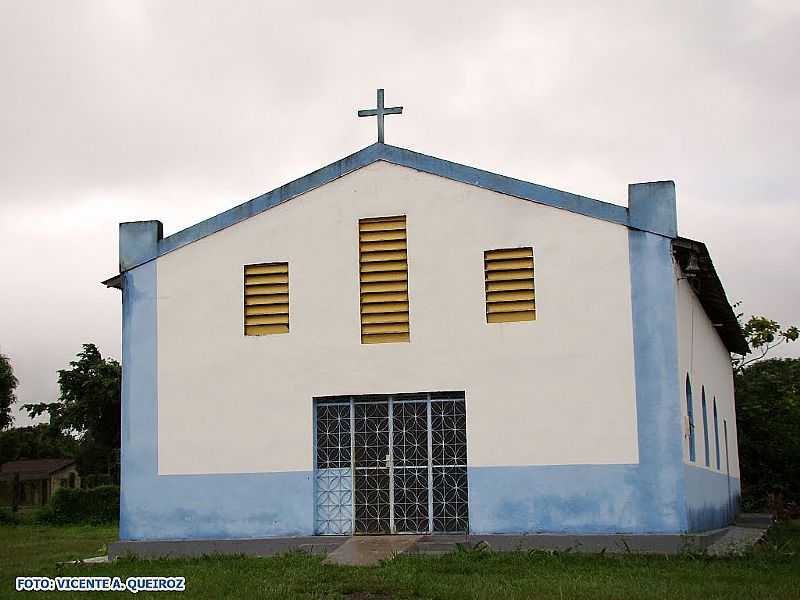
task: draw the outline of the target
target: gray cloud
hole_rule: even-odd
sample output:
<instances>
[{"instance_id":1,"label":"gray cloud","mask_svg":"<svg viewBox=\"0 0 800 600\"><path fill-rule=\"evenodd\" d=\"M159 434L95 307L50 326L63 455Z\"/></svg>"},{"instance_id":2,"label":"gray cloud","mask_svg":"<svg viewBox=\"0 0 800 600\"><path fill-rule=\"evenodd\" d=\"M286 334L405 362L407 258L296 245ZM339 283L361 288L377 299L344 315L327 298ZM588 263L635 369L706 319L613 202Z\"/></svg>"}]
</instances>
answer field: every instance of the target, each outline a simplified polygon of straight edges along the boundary
<instances>
[{"instance_id":1,"label":"gray cloud","mask_svg":"<svg viewBox=\"0 0 800 600\"><path fill-rule=\"evenodd\" d=\"M0 3L0 350L13 358L21 382L20 402L51 400L56 394L55 375L88 340L119 358L120 343L119 295L97 284L116 270L116 228L118 221L159 218L170 233L315 169L374 141L374 122L355 118L355 110L373 106L375 87L386 87L387 103L405 105L405 115L387 119L387 142L624 205L628 182L676 179L681 234L707 241L731 300L744 299L744 310L800 322L800 279L795 262L800 254L798 187L800 78L795 75L800 46L800 13L795 2L705 3L686 2L462 3L406 2L335 3L77 2Z\"/></svg>"}]
</instances>

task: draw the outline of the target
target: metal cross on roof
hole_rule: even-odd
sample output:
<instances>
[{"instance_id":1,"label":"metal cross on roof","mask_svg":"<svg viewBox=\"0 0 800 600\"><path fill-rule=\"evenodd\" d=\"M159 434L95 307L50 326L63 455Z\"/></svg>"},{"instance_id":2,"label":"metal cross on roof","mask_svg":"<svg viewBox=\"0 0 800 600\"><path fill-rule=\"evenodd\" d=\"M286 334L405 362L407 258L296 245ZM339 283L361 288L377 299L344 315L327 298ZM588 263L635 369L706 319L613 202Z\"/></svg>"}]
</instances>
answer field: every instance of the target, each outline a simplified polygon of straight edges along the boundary
<instances>
[{"instance_id":1,"label":"metal cross on roof","mask_svg":"<svg viewBox=\"0 0 800 600\"><path fill-rule=\"evenodd\" d=\"M384 142L384 115L393 114L402 114L403 106L386 108L384 106L384 89L377 89L377 108L373 109L358 110L358 117L364 117L377 116L378 140L379 144Z\"/></svg>"}]
</instances>

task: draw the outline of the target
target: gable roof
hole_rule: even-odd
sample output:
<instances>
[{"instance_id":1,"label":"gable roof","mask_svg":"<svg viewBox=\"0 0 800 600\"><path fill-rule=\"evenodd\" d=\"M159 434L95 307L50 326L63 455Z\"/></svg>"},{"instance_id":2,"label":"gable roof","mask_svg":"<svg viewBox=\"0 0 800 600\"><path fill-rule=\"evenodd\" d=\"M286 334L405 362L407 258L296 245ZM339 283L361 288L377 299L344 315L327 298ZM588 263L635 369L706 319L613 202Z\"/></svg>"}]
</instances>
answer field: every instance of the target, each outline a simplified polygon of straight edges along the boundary
<instances>
[{"instance_id":1,"label":"gable roof","mask_svg":"<svg viewBox=\"0 0 800 600\"><path fill-rule=\"evenodd\" d=\"M293 181L210 218L175 233L160 240L158 255L162 255L224 229L378 161L384 161L522 199L558 208L623 225L630 225L628 211L625 207L497 174L382 143L375 143L357 152Z\"/></svg>"},{"instance_id":2,"label":"gable roof","mask_svg":"<svg viewBox=\"0 0 800 600\"><path fill-rule=\"evenodd\" d=\"M44 459L26 459L6 462L0 465L0 471L3 475L17 473L28 475L39 475L46 476L63 469L75 463L75 459L63 458L48 458Z\"/></svg>"}]
</instances>

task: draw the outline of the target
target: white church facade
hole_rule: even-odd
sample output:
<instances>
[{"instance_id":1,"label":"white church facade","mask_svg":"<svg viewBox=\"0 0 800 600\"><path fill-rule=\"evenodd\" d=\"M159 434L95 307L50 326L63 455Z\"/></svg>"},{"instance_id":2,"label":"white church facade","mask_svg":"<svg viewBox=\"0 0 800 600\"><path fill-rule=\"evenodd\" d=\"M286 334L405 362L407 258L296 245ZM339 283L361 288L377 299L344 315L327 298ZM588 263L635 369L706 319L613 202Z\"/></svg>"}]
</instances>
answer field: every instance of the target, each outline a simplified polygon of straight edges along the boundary
<instances>
[{"instance_id":1,"label":"white church facade","mask_svg":"<svg viewBox=\"0 0 800 600\"><path fill-rule=\"evenodd\" d=\"M158 221L120 224L120 285L123 299L121 540L224 539L366 533L693 532L724 526L734 517L740 488L730 353L748 349L704 245L678 236L674 186L670 181L630 185L627 208L478 170L379 142L293 182L166 238Z\"/></svg>"}]
</instances>

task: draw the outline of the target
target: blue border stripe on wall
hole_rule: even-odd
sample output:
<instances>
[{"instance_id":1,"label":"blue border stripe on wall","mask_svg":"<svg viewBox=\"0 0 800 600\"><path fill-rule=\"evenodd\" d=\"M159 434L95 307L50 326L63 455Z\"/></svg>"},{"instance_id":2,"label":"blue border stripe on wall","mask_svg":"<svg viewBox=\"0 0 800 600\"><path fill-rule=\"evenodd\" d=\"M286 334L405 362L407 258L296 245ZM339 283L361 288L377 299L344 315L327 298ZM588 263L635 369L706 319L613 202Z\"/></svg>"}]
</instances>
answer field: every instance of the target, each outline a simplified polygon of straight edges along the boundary
<instances>
[{"instance_id":1,"label":"blue border stripe on wall","mask_svg":"<svg viewBox=\"0 0 800 600\"><path fill-rule=\"evenodd\" d=\"M313 531L313 484L311 471L249 474L158 475L157 384L157 342L156 321L157 269L155 260L123 273L123 352L120 540L154 539L224 539L303 535L311 535Z\"/></svg>"},{"instance_id":2,"label":"blue border stripe on wall","mask_svg":"<svg viewBox=\"0 0 800 600\"><path fill-rule=\"evenodd\" d=\"M684 477L678 359L676 289L670 238L638 230L630 230L629 234L636 396L640 464L640 491L644 509L658 513L658 518L670 531L686 531L687 526L685 481Z\"/></svg>"}]
</instances>

